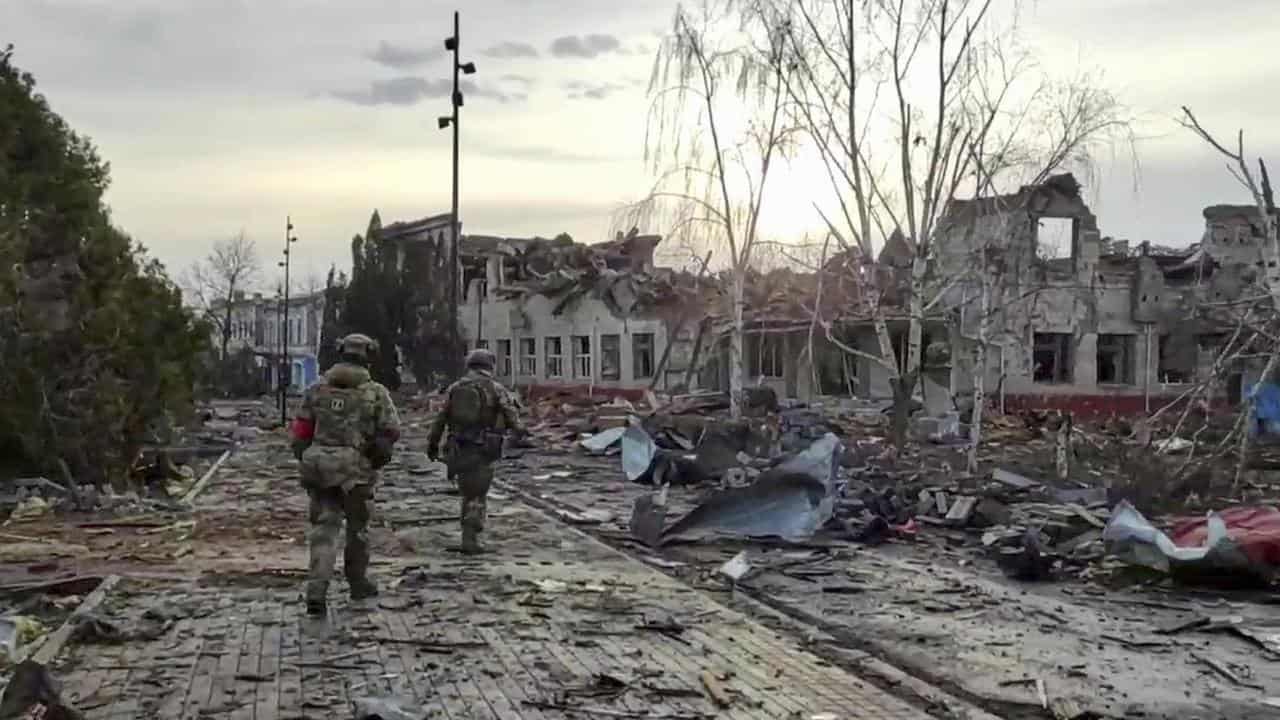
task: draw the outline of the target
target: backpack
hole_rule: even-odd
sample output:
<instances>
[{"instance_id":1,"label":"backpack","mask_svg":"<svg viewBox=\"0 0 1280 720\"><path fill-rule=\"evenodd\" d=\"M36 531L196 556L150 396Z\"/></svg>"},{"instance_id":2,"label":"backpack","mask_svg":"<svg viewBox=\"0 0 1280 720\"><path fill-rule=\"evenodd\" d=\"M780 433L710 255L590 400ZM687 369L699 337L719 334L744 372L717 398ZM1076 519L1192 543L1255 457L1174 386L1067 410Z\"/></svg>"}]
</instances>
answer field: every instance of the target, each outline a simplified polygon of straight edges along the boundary
<instances>
[{"instance_id":1,"label":"backpack","mask_svg":"<svg viewBox=\"0 0 1280 720\"><path fill-rule=\"evenodd\" d=\"M496 401L483 387L486 383L480 380L458 382L450 391L448 397L449 419L451 425L460 430L491 430L496 420Z\"/></svg>"}]
</instances>

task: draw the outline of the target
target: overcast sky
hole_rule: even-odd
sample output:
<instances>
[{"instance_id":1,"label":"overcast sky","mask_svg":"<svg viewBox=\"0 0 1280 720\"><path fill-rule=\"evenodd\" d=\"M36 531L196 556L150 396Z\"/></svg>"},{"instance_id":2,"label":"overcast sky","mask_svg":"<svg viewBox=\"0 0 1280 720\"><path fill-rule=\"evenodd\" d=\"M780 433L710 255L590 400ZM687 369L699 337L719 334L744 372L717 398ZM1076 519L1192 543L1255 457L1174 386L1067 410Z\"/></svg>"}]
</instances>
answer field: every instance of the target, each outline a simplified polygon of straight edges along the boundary
<instances>
[{"instance_id":1,"label":"overcast sky","mask_svg":"<svg viewBox=\"0 0 1280 720\"><path fill-rule=\"evenodd\" d=\"M285 215L292 215L300 241L295 257L303 271L322 272L332 260L344 265L351 235L362 231L374 207L386 222L449 211L451 134L436 128L436 116L448 113L448 63L442 47L455 5L429 0L0 0L0 42L16 45L16 63L35 75L41 89L72 126L90 135L112 166L113 186L108 196L115 220L176 272L205 251L212 240L244 230L274 259L282 243ZM669 27L675 0L469 0L463 18L463 58L479 65L463 109L462 218L466 232L516 235L569 233L582 242L603 240L616 206L643 196L652 183L643 158L647 81L659 32ZM1190 104L1210 127L1229 137L1242 126L1251 152L1280 160L1280 100L1267 80L1280 76L1280 31L1273 0L1037 0L1025 21L1029 38L1050 68L1084 63L1104 69L1106 81L1142 119L1141 174L1135 183L1128 156L1104 164L1101 178L1087 190L1103 234L1178 246L1199 240L1205 204L1249 201L1212 153L1172 122L1181 104ZM766 230L781 236L789 230L783 213Z\"/></svg>"}]
</instances>

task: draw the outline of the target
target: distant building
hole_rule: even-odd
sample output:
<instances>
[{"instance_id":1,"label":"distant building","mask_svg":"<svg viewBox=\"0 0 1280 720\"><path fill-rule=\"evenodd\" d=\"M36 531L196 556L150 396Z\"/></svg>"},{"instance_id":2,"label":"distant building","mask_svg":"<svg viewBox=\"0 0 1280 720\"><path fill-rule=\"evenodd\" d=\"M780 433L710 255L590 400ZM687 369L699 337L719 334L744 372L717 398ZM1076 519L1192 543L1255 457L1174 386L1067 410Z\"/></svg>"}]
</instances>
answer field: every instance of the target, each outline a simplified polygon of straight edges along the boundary
<instances>
[{"instance_id":1,"label":"distant building","mask_svg":"<svg viewBox=\"0 0 1280 720\"><path fill-rule=\"evenodd\" d=\"M682 304L677 279L684 276L669 269L654 267L653 256L661 236L631 234L609 242L587 245L575 243L566 236L555 239L463 235L459 249L464 294L459 304L461 334L469 347L488 347L497 357L496 375L506 383L539 391L569 388L605 395L641 396L648 387L665 389L684 380L690 342L678 342L662 365Z\"/></svg>"},{"instance_id":2,"label":"distant building","mask_svg":"<svg viewBox=\"0 0 1280 720\"><path fill-rule=\"evenodd\" d=\"M287 362L290 369L288 383L292 391L299 391L315 381L319 374L318 359L324 304L324 292L319 292L289 298L288 328L285 327L283 300L265 297L259 292L250 296L238 291L232 305L231 334L227 352L234 354L249 348L253 353L265 383L271 389L278 389L280 357L286 330L288 334ZM220 349L221 337L215 329L214 346ZM212 312L222 312L216 308Z\"/></svg>"}]
</instances>

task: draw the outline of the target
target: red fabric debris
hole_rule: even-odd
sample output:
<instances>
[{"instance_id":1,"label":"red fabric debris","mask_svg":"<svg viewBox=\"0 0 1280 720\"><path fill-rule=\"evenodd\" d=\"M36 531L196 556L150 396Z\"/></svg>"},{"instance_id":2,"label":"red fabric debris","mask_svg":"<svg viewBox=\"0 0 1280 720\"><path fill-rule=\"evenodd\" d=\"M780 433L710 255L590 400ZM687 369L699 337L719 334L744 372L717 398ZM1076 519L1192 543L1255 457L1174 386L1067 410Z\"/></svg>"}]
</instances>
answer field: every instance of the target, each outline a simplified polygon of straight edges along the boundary
<instances>
[{"instance_id":1,"label":"red fabric debris","mask_svg":"<svg viewBox=\"0 0 1280 720\"><path fill-rule=\"evenodd\" d=\"M1280 510L1267 506L1230 508L1216 513L1221 517L1227 528L1228 537L1236 543L1251 562L1262 566L1280 567ZM1169 533L1170 539L1179 547L1202 547L1207 541L1207 517L1184 519L1176 522Z\"/></svg>"},{"instance_id":2,"label":"red fabric debris","mask_svg":"<svg viewBox=\"0 0 1280 720\"><path fill-rule=\"evenodd\" d=\"M292 424L291 431L292 437L297 440L309 441L314 438L315 424L313 420L302 418L295 418Z\"/></svg>"}]
</instances>

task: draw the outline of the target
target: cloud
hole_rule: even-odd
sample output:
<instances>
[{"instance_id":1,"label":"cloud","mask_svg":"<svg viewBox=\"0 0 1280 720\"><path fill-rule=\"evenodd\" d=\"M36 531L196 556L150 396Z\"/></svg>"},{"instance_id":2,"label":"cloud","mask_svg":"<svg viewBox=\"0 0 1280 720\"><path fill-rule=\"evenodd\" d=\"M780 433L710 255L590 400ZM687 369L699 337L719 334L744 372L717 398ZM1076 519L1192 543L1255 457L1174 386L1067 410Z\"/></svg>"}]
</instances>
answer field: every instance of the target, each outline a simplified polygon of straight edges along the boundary
<instances>
[{"instance_id":1,"label":"cloud","mask_svg":"<svg viewBox=\"0 0 1280 720\"><path fill-rule=\"evenodd\" d=\"M545 146L517 146L489 145L485 144L475 149L476 153L484 156L554 163L605 163L617 161L619 158L600 155L587 155Z\"/></svg>"},{"instance_id":2,"label":"cloud","mask_svg":"<svg viewBox=\"0 0 1280 720\"><path fill-rule=\"evenodd\" d=\"M592 58L612 52L618 52L621 48L621 43L617 38L611 35L597 34L590 34L582 36L575 35L560 37L553 41L550 47L550 52L553 56L563 58Z\"/></svg>"},{"instance_id":3,"label":"cloud","mask_svg":"<svg viewBox=\"0 0 1280 720\"><path fill-rule=\"evenodd\" d=\"M367 58L385 66L397 69L405 69L419 67L437 59L443 56L445 51L439 48L416 48L394 45L384 40L380 42L376 50L367 54Z\"/></svg>"},{"instance_id":4,"label":"cloud","mask_svg":"<svg viewBox=\"0 0 1280 720\"><path fill-rule=\"evenodd\" d=\"M488 57L497 58L535 58L539 56L537 49L527 43L513 42L504 42L483 51L482 54Z\"/></svg>"},{"instance_id":5,"label":"cloud","mask_svg":"<svg viewBox=\"0 0 1280 720\"><path fill-rule=\"evenodd\" d=\"M346 90L332 91L329 96L343 101L359 105L372 106L385 105L412 106L426 99L448 98L452 89L452 80L442 78L433 80L410 76L381 81L373 81L367 90ZM465 81L459 85L464 96L482 97L496 100L502 103L525 100L526 96L522 94L510 94Z\"/></svg>"},{"instance_id":6,"label":"cloud","mask_svg":"<svg viewBox=\"0 0 1280 720\"><path fill-rule=\"evenodd\" d=\"M526 88L531 87L535 84L534 78L528 76L516 74L506 74L500 77L501 81L506 82L520 84L526 87Z\"/></svg>"},{"instance_id":7,"label":"cloud","mask_svg":"<svg viewBox=\"0 0 1280 720\"><path fill-rule=\"evenodd\" d=\"M564 86L570 99L580 99L601 100L606 98L614 92L625 89L624 86L609 82L597 84L589 84L576 81L568 83Z\"/></svg>"}]
</instances>

